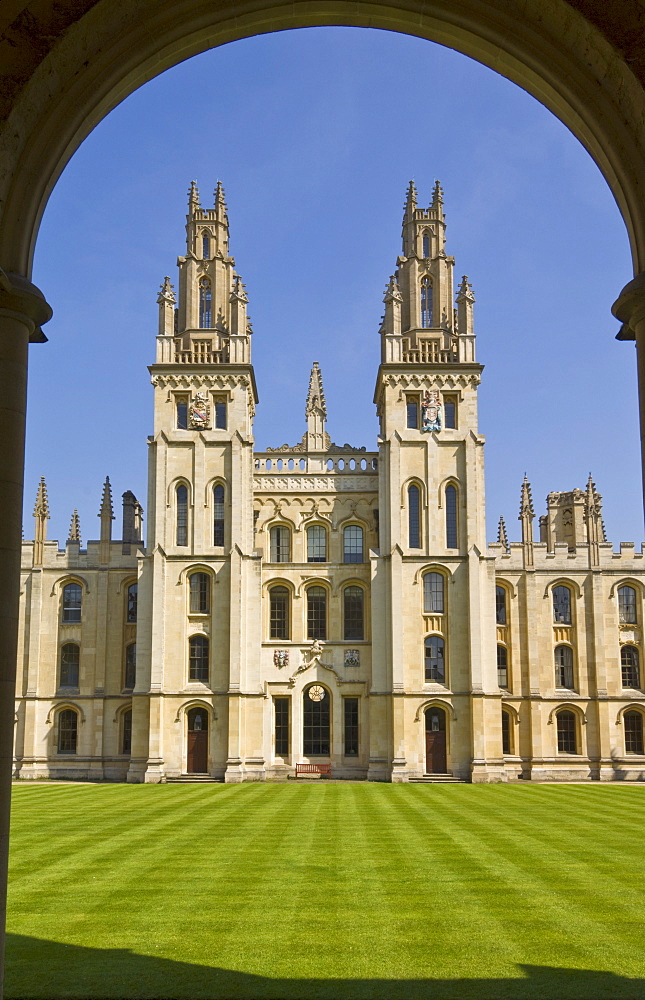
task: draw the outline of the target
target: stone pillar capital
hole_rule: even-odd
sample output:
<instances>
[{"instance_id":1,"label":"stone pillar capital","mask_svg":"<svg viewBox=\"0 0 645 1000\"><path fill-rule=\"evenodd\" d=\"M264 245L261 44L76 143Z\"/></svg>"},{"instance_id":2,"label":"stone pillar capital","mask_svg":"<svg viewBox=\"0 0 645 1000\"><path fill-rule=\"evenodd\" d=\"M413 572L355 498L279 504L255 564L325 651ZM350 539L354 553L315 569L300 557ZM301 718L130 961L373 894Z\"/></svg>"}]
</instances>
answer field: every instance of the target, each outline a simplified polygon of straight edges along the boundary
<instances>
[{"instance_id":1,"label":"stone pillar capital","mask_svg":"<svg viewBox=\"0 0 645 1000\"><path fill-rule=\"evenodd\" d=\"M623 324L616 338L620 340L636 340L637 328L645 319L645 272L640 272L624 287L612 307L612 313ZM641 336L645 333L645 329L640 332Z\"/></svg>"},{"instance_id":2,"label":"stone pillar capital","mask_svg":"<svg viewBox=\"0 0 645 1000\"><path fill-rule=\"evenodd\" d=\"M45 343L47 339L40 326L52 318L52 310L41 291L25 277L11 272L4 272L0 267L0 314L9 315L16 319L21 320L30 331L29 341L33 343Z\"/></svg>"}]
</instances>

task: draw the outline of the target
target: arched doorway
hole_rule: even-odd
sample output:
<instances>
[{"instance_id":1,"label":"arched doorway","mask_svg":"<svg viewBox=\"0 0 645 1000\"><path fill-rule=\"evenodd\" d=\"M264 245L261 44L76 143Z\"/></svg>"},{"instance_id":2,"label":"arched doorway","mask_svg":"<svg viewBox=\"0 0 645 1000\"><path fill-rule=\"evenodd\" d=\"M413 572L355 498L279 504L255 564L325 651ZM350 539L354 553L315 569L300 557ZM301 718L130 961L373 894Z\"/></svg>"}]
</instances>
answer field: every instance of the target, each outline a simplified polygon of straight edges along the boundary
<instances>
[{"instance_id":1,"label":"arched doorway","mask_svg":"<svg viewBox=\"0 0 645 1000\"><path fill-rule=\"evenodd\" d=\"M203 774L208 773L208 742L209 714L206 708L199 706L189 710L187 717L187 774Z\"/></svg>"},{"instance_id":2,"label":"arched doorway","mask_svg":"<svg viewBox=\"0 0 645 1000\"><path fill-rule=\"evenodd\" d=\"M445 711L437 706L432 706L425 711L426 770L426 774L447 774L446 716Z\"/></svg>"}]
</instances>

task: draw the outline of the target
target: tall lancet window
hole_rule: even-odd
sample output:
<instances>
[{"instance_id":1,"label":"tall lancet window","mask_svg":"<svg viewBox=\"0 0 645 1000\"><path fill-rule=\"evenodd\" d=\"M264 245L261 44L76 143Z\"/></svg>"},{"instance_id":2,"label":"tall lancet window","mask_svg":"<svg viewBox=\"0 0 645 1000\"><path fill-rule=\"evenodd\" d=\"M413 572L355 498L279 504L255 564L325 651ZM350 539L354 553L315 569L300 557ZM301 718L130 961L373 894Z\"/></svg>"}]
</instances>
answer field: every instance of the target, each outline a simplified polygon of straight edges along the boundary
<instances>
[{"instance_id":1,"label":"tall lancet window","mask_svg":"<svg viewBox=\"0 0 645 1000\"><path fill-rule=\"evenodd\" d=\"M211 288L210 281L206 278L201 278L199 285L199 325L200 329L211 328Z\"/></svg>"},{"instance_id":2,"label":"tall lancet window","mask_svg":"<svg viewBox=\"0 0 645 1000\"><path fill-rule=\"evenodd\" d=\"M179 485L176 490L176 544L179 546L184 546L188 544L188 492L185 485Z\"/></svg>"},{"instance_id":3,"label":"tall lancet window","mask_svg":"<svg viewBox=\"0 0 645 1000\"><path fill-rule=\"evenodd\" d=\"M203 235L202 240L202 256L204 260L210 259L210 239L208 235Z\"/></svg>"},{"instance_id":4,"label":"tall lancet window","mask_svg":"<svg viewBox=\"0 0 645 1000\"><path fill-rule=\"evenodd\" d=\"M429 236L427 233L423 235L422 244L422 252L424 258L429 258L430 254L430 241Z\"/></svg>"},{"instance_id":5,"label":"tall lancet window","mask_svg":"<svg viewBox=\"0 0 645 1000\"><path fill-rule=\"evenodd\" d=\"M421 327L426 329L432 327L433 307L433 296L432 285L430 279L426 277L421 284Z\"/></svg>"}]
</instances>

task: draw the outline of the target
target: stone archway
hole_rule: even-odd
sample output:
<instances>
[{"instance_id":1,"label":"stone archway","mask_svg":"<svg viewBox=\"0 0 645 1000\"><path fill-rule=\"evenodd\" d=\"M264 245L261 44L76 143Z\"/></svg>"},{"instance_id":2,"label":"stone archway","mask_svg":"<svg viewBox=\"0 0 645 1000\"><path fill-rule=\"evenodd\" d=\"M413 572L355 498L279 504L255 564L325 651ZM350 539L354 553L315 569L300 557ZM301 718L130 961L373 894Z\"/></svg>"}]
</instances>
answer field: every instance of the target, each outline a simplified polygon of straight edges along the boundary
<instances>
[{"instance_id":1,"label":"stone archway","mask_svg":"<svg viewBox=\"0 0 645 1000\"><path fill-rule=\"evenodd\" d=\"M622 337L638 341L641 427L645 426L645 137L645 49L642 43L642 7L634 0L608 6L604 0L453 0L381 0L377 3L360 0L211 0L67 0L11 0L0 9L0 442L0 713L0 880L6 878L21 532L27 344L44 339L40 328L52 315L43 295L30 283L32 258L40 220L49 194L67 161L91 129L128 94L165 69L204 50L242 37L296 27L335 25L388 29L430 39L473 57L529 91L567 125L592 155L613 191L625 221L631 243L635 278L625 287L614 308L623 325Z\"/></svg>"}]
</instances>

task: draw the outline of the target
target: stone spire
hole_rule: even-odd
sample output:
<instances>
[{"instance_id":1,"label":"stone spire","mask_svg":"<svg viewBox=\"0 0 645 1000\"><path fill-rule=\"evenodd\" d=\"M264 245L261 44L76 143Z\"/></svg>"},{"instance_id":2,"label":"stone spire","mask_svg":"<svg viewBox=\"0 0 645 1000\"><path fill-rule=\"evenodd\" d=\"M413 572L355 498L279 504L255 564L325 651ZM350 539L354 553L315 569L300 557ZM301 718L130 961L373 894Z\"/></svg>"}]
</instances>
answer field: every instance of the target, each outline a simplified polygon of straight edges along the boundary
<instances>
[{"instance_id":1,"label":"stone spire","mask_svg":"<svg viewBox=\"0 0 645 1000\"><path fill-rule=\"evenodd\" d=\"M81 534L80 521L77 508L75 508L72 515L70 525L67 542L75 542L81 545Z\"/></svg>"},{"instance_id":2,"label":"stone spire","mask_svg":"<svg viewBox=\"0 0 645 1000\"><path fill-rule=\"evenodd\" d=\"M214 195L214 204L217 221L221 222L228 226L227 208L224 191L222 183L218 179Z\"/></svg>"},{"instance_id":3,"label":"stone spire","mask_svg":"<svg viewBox=\"0 0 645 1000\"><path fill-rule=\"evenodd\" d=\"M112 534L112 522L114 518L112 499L112 492L109 477L106 478L103 489L101 504L99 516L101 523L101 533L100 538L101 542L110 542Z\"/></svg>"},{"instance_id":4,"label":"stone spire","mask_svg":"<svg viewBox=\"0 0 645 1000\"><path fill-rule=\"evenodd\" d=\"M505 522L503 516L500 516L498 526L498 531L497 542L502 545L505 551L508 552L509 550L509 545L507 536L507 532Z\"/></svg>"},{"instance_id":5,"label":"stone spire","mask_svg":"<svg viewBox=\"0 0 645 1000\"><path fill-rule=\"evenodd\" d=\"M321 371L318 362L314 362L311 370L308 393L306 403L305 414L307 421L306 446L308 451L325 451L329 447L330 441L325 428L325 424L327 413Z\"/></svg>"},{"instance_id":6,"label":"stone spire","mask_svg":"<svg viewBox=\"0 0 645 1000\"><path fill-rule=\"evenodd\" d=\"M417 206L417 193L414 180L410 180L407 191L406 200L404 207L404 223L412 219Z\"/></svg>"},{"instance_id":7,"label":"stone spire","mask_svg":"<svg viewBox=\"0 0 645 1000\"><path fill-rule=\"evenodd\" d=\"M192 180L188 194L188 214L192 215L201 208L200 197L196 181Z\"/></svg>"},{"instance_id":8,"label":"stone spire","mask_svg":"<svg viewBox=\"0 0 645 1000\"><path fill-rule=\"evenodd\" d=\"M32 560L33 565L42 565L44 552L44 543L46 540L47 531L46 522L50 517L46 483L43 475L39 483L33 515L35 519L35 531Z\"/></svg>"},{"instance_id":9,"label":"stone spire","mask_svg":"<svg viewBox=\"0 0 645 1000\"><path fill-rule=\"evenodd\" d=\"M521 497L519 519L521 521L522 537L522 543L524 547L524 567L533 566L533 527L534 511L530 484L525 474L521 490Z\"/></svg>"},{"instance_id":10,"label":"stone spire","mask_svg":"<svg viewBox=\"0 0 645 1000\"><path fill-rule=\"evenodd\" d=\"M589 549L590 566L595 567L600 566L599 549L599 543L604 541L604 526L602 520L602 509L601 496L597 491L590 472L585 493L584 514L587 531L587 538Z\"/></svg>"}]
</instances>

